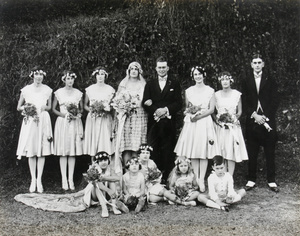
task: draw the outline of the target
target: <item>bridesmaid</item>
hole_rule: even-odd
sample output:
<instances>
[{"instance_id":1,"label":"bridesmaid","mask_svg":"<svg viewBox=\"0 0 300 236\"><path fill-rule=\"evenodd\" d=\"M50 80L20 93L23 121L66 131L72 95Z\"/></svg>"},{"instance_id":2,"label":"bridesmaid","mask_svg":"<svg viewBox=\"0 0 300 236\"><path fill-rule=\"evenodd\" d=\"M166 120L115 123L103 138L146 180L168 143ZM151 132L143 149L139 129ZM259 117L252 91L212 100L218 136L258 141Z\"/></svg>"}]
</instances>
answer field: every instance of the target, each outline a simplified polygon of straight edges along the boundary
<instances>
[{"instance_id":1,"label":"bridesmaid","mask_svg":"<svg viewBox=\"0 0 300 236\"><path fill-rule=\"evenodd\" d=\"M184 156L191 159L192 166L198 182L200 190L200 192L205 192L205 187L204 180L206 173L208 163L208 159L212 159L215 155L219 154L219 150L217 142L217 138L213 124L213 121L211 115L215 109L215 104L214 89L204 84L204 80L206 76L205 70L199 66L191 68L191 78L195 81L195 85L188 88L185 92L186 108L183 128L180 135L174 151L179 156Z\"/></svg>"},{"instance_id":2,"label":"bridesmaid","mask_svg":"<svg viewBox=\"0 0 300 236\"><path fill-rule=\"evenodd\" d=\"M110 112L110 106L111 100L115 93L115 89L109 85L104 82L108 78L108 74L105 69L101 67L96 67L92 74L92 78L96 79L96 83L86 88L86 93L84 103L84 109L89 112L87 116L86 121L84 143L84 153L91 156L95 156L97 152L104 151L111 156L114 152L113 147L111 140L112 128L113 123L112 116ZM101 106L102 103L104 109L97 109L102 111L99 112L95 112L96 108Z\"/></svg>"},{"instance_id":3,"label":"bridesmaid","mask_svg":"<svg viewBox=\"0 0 300 236\"><path fill-rule=\"evenodd\" d=\"M31 182L29 190L31 192L36 192L36 188L39 193L43 193L42 177L45 160L45 156L53 154L52 133L51 120L48 112L51 108L51 101L52 89L42 83L46 75L46 73L38 67L34 67L31 71L29 77L33 78L33 83L21 89L21 95L17 106L17 110L22 112L24 116L20 133L17 151L18 159L21 159L21 156L25 156L28 158L28 162L31 175Z\"/></svg>"},{"instance_id":4,"label":"bridesmaid","mask_svg":"<svg viewBox=\"0 0 300 236\"><path fill-rule=\"evenodd\" d=\"M71 71L64 71L62 78L62 80L66 85L54 92L55 95L53 103L52 111L58 116L55 124L54 137L54 143L55 155L60 156L60 167L62 179L62 188L65 190L72 189L70 190L75 190L73 179L74 170L75 166L75 156L79 156L83 154L83 127L81 119L81 114L83 109L82 97L82 93L77 89L73 88L74 81L77 77L75 73ZM68 168L68 182L67 179L67 166Z\"/></svg>"},{"instance_id":5,"label":"bridesmaid","mask_svg":"<svg viewBox=\"0 0 300 236\"><path fill-rule=\"evenodd\" d=\"M245 161L243 160L248 160L248 156L239 120L238 120L242 113L241 93L236 90L231 88L231 84L234 82L230 73L228 72L222 72L218 77L219 82L221 83L222 89L215 93L217 114L216 115L216 129L218 140L220 147L221 154L226 161L227 168L229 173L233 176L235 168L235 163Z\"/></svg>"},{"instance_id":6,"label":"bridesmaid","mask_svg":"<svg viewBox=\"0 0 300 236\"><path fill-rule=\"evenodd\" d=\"M115 150L121 152L122 152L123 164L124 164L134 156L137 157L137 152L139 148L142 143L146 143L147 125L147 115L144 109L141 104L144 92L144 88L146 83L142 75L143 71L141 65L137 62L130 63L126 72L126 77L120 82L117 93L124 91L128 92L130 95L139 97L137 106L136 111L126 118L125 122L124 127L121 134L121 141L119 150Z\"/></svg>"}]
</instances>

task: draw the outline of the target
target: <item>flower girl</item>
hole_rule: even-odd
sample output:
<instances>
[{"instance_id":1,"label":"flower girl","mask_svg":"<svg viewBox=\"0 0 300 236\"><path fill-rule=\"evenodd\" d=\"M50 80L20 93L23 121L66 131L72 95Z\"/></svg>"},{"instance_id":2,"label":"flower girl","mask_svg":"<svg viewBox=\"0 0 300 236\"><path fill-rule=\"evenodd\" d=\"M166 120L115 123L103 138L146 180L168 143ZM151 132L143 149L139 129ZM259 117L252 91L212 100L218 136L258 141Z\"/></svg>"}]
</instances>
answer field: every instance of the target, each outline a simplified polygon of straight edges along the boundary
<instances>
[{"instance_id":1,"label":"flower girl","mask_svg":"<svg viewBox=\"0 0 300 236\"><path fill-rule=\"evenodd\" d=\"M212 158L219 153L219 148L217 143L217 139L211 115L215 109L214 89L204 84L204 80L206 76L206 72L202 67L196 66L191 69L191 78L195 81L195 85L188 88L185 92L186 108L183 128L179 137L174 151L179 156L185 156L191 159L192 166L194 171L200 188L200 192L205 192L205 187L204 180L206 173L208 163L208 159Z\"/></svg>"},{"instance_id":2,"label":"flower girl","mask_svg":"<svg viewBox=\"0 0 300 236\"><path fill-rule=\"evenodd\" d=\"M54 143L55 155L60 156L60 167L62 179L62 188L65 190L72 189L70 190L75 190L73 179L74 170L75 166L75 156L79 156L83 154L83 127L81 119L81 115L83 106L82 101L82 93L77 89L73 88L74 81L77 77L75 73L71 71L65 71L62 77L62 81L65 83L64 87L59 89L54 93L55 95L53 103L52 111L58 116L55 124L54 139ZM68 182L67 179L67 166L68 168ZM59 104L59 109L56 108Z\"/></svg>"},{"instance_id":3,"label":"flower girl","mask_svg":"<svg viewBox=\"0 0 300 236\"><path fill-rule=\"evenodd\" d=\"M146 193L148 202L155 203L164 200L164 192L166 191L165 187L161 183L162 174L161 172L157 167L156 163L151 159L150 160L151 153L153 150L153 148L147 144L142 144L139 149L138 153L140 162L142 167L140 171L144 174L146 186Z\"/></svg>"},{"instance_id":4,"label":"flower girl","mask_svg":"<svg viewBox=\"0 0 300 236\"><path fill-rule=\"evenodd\" d=\"M85 177L89 183L85 189L85 193L83 199L85 204L89 207L95 204L101 204L102 212L101 216L105 218L109 216L107 204L112 206L113 212L117 215L121 214L121 210L127 213L129 212L128 208L121 202L117 199L116 182L120 181L120 177L115 174L111 169L109 165L110 165L111 158L109 154L105 152L98 152L93 158L92 164L89 168ZM108 194L110 198L111 202L107 202L106 194Z\"/></svg>"},{"instance_id":5,"label":"flower girl","mask_svg":"<svg viewBox=\"0 0 300 236\"><path fill-rule=\"evenodd\" d=\"M21 89L21 95L17 106L17 110L22 112L23 117L24 116L20 133L17 151L18 159L24 156L28 157L28 162L31 175L31 182L29 190L31 192L35 192L36 188L39 193L43 193L42 178L45 160L45 156L53 154L52 133L51 120L48 112L51 108L51 101L52 89L42 83L46 75L44 71L37 67L34 67L29 76L33 79L33 83Z\"/></svg>"},{"instance_id":6,"label":"flower girl","mask_svg":"<svg viewBox=\"0 0 300 236\"><path fill-rule=\"evenodd\" d=\"M241 162L245 160L248 160L248 156L239 120L238 120L242 112L241 93L236 90L231 88L231 84L234 82L230 73L228 72L223 72L219 74L218 79L222 86L222 90L220 90L215 93L217 114L216 117L216 131L221 153L226 161L227 168L229 173L233 176L236 162Z\"/></svg>"},{"instance_id":7,"label":"flower girl","mask_svg":"<svg viewBox=\"0 0 300 236\"><path fill-rule=\"evenodd\" d=\"M104 151L111 155L112 155L114 151L111 139L113 121L112 119L110 103L115 91L111 86L105 83L108 76L108 74L105 69L101 67L96 67L91 76L96 79L96 83L86 88L86 93L84 103L84 108L89 112L86 119L85 131L84 140L84 154L89 154L87 155L93 156L100 151Z\"/></svg>"},{"instance_id":8,"label":"flower girl","mask_svg":"<svg viewBox=\"0 0 300 236\"><path fill-rule=\"evenodd\" d=\"M165 191L164 196L168 199L170 204L178 203L187 206L196 206L196 200L199 194L198 190L198 186L195 175L193 172L190 159L181 156L177 158L175 162L175 166L170 174L168 181L169 183L169 191Z\"/></svg>"}]
</instances>

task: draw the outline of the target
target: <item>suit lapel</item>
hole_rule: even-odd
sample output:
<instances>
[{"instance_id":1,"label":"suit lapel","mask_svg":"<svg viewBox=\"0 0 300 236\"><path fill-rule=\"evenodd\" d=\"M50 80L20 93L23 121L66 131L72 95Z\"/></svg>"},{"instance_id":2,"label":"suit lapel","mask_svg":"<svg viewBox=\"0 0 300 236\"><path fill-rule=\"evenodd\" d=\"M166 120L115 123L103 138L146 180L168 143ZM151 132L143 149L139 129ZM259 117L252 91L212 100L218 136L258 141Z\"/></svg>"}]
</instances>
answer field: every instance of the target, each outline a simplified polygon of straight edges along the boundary
<instances>
[{"instance_id":1,"label":"suit lapel","mask_svg":"<svg viewBox=\"0 0 300 236\"><path fill-rule=\"evenodd\" d=\"M171 81L170 82L169 77L166 82L166 84L162 92L162 97L164 97L170 89Z\"/></svg>"},{"instance_id":2,"label":"suit lapel","mask_svg":"<svg viewBox=\"0 0 300 236\"><path fill-rule=\"evenodd\" d=\"M260 92L266 83L267 82L267 78L264 74L263 72L262 75L260 86L259 90Z\"/></svg>"},{"instance_id":3,"label":"suit lapel","mask_svg":"<svg viewBox=\"0 0 300 236\"><path fill-rule=\"evenodd\" d=\"M255 94L258 94L255 81L254 75L252 74L250 79L249 82L250 85L252 90L253 90L257 93Z\"/></svg>"}]
</instances>

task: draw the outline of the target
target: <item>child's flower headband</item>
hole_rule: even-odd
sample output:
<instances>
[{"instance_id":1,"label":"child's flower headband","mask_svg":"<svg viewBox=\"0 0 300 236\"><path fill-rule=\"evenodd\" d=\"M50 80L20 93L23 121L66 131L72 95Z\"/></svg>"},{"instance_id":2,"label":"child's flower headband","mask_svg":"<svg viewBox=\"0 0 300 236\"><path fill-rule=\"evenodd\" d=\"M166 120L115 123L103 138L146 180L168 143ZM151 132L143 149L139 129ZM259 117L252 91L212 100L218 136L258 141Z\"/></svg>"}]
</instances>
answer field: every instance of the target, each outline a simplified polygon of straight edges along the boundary
<instances>
[{"instance_id":1,"label":"child's flower headband","mask_svg":"<svg viewBox=\"0 0 300 236\"><path fill-rule=\"evenodd\" d=\"M175 161L175 165L178 165L184 162L189 163L187 164L191 164L191 160L189 158L185 157L178 157Z\"/></svg>"},{"instance_id":2,"label":"child's flower headband","mask_svg":"<svg viewBox=\"0 0 300 236\"><path fill-rule=\"evenodd\" d=\"M41 75L46 76L46 72L45 72L42 70L34 70L36 71L31 71L29 77L31 77L32 79L33 75L39 74L43 74Z\"/></svg>"},{"instance_id":3,"label":"child's flower headband","mask_svg":"<svg viewBox=\"0 0 300 236\"><path fill-rule=\"evenodd\" d=\"M196 69L203 74L204 77L206 77L206 73L203 67L199 66L194 66L196 67L192 67L191 71L190 76L193 77L193 73Z\"/></svg>"},{"instance_id":4,"label":"child's flower headband","mask_svg":"<svg viewBox=\"0 0 300 236\"><path fill-rule=\"evenodd\" d=\"M69 77L76 79L77 77L75 73L67 73L66 75L62 76L62 81L65 82L66 78Z\"/></svg>"},{"instance_id":5,"label":"child's flower headband","mask_svg":"<svg viewBox=\"0 0 300 236\"><path fill-rule=\"evenodd\" d=\"M139 159L138 158L134 158L132 159L127 161L127 166L129 166L133 164L139 164L140 165L141 164Z\"/></svg>"},{"instance_id":6,"label":"child's flower headband","mask_svg":"<svg viewBox=\"0 0 300 236\"><path fill-rule=\"evenodd\" d=\"M102 159L107 158L109 161L111 157L109 154L105 153L99 153L101 154L97 154L95 155L95 159L96 161Z\"/></svg>"},{"instance_id":7,"label":"child's flower headband","mask_svg":"<svg viewBox=\"0 0 300 236\"><path fill-rule=\"evenodd\" d=\"M219 77L218 78L219 82L220 81L224 79L227 79L231 81L231 82L235 82L234 81L232 78L232 76L227 75L223 75Z\"/></svg>"},{"instance_id":8,"label":"child's flower headband","mask_svg":"<svg viewBox=\"0 0 300 236\"><path fill-rule=\"evenodd\" d=\"M140 145L140 150L148 150L153 151L153 148L151 146L147 145L142 145L141 147Z\"/></svg>"},{"instance_id":9,"label":"child's flower headband","mask_svg":"<svg viewBox=\"0 0 300 236\"><path fill-rule=\"evenodd\" d=\"M106 76L107 78L108 74L104 69L96 69L98 70L94 70L92 74L92 76L95 76L96 74L100 74L100 72L103 72Z\"/></svg>"}]
</instances>

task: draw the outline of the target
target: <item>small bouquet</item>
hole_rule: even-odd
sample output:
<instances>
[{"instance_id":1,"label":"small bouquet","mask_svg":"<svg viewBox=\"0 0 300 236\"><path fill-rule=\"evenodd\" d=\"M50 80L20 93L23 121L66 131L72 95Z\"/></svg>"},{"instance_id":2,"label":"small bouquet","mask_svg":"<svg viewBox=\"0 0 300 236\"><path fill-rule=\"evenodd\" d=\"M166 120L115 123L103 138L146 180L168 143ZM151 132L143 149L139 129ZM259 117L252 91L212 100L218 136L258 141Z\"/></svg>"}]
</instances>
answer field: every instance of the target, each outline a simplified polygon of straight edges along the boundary
<instances>
[{"instance_id":1,"label":"small bouquet","mask_svg":"<svg viewBox=\"0 0 300 236\"><path fill-rule=\"evenodd\" d=\"M237 120L235 115L233 114L228 113L230 112L226 112L221 114L220 115L218 118L218 123L223 127L226 129L229 129L229 126L231 126L236 123Z\"/></svg>"},{"instance_id":2,"label":"small bouquet","mask_svg":"<svg viewBox=\"0 0 300 236\"><path fill-rule=\"evenodd\" d=\"M25 103L23 107L22 115L24 116L24 123L27 124L28 120L31 118L33 118L33 121L37 123L39 122L39 118L37 113L37 109L36 106L30 103Z\"/></svg>"},{"instance_id":3,"label":"small bouquet","mask_svg":"<svg viewBox=\"0 0 300 236\"><path fill-rule=\"evenodd\" d=\"M155 182L160 182L161 177L162 175L161 171L157 168L148 168L148 174L146 178L146 182L150 182L148 183Z\"/></svg>"},{"instance_id":4,"label":"small bouquet","mask_svg":"<svg viewBox=\"0 0 300 236\"><path fill-rule=\"evenodd\" d=\"M186 114L197 115L195 114L200 113L201 109L202 109L201 106L201 105L196 106L194 105L190 102L189 102L187 107L185 111L184 112L185 116Z\"/></svg>"},{"instance_id":5,"label":"small bouquet","mask_svg":"<svg viewBox=\"0 0 300 236\"><path fill-rule=\"evenodd\" d=\"M79 109L77 105L78 104L73 103L70 103L66 104L66 107L68 114L67 118L70 123L71 121L81 117L81 112L80 114Z\"/></svg>"},{"instance_id":6,"label":"small bouquet","mask_svg":"<svg viewBox=\"0 0 300 236\"><path fill-rule=\"evenodd\" d=\"M174 191L177 197L178 196L182 202L183 201L188 197L189 192L189 188L186 183L179 183L181 184L176 184L174 190Z\"/></svg>"},{"instance_id":7,"label":"small bouquet","mask_svg":"<svg viewBox=\"0 0 300 236\"><path fill-rule=\"evenodd\" d=\"M110 105L108 101L106 100L101 101L95 100L90 106L91 117L94 118L105 116L110 112Z\"/></svg>"},{"instance_id":8,"label":"small bouquet","mask_svg":"<svg viewBox=\"0 0 300 236\"><path fill-rule=\"evenodd\" d=\"M83 174L83 175L85 178L87 182L92 182L93 184L98 181L100 180L101 174L96 167L95 164L92 164L87 171L88 172Z\"/></svg>"},{"instance_id":9,"label":"small bouquet","mask_svg":"<svg viewBox=\"0 0 300 236\"><path fill-rule=\"evenodd\" d=\"M125 114L128 116L129 116L135 112L136 112L136 109L140 100L140 98L138 94L136 95L131 95L128 91L124 90L123 90L114 97L111 104L118 114Z\"/></svg>"}]
</instances>

